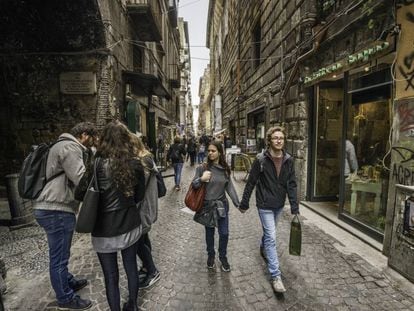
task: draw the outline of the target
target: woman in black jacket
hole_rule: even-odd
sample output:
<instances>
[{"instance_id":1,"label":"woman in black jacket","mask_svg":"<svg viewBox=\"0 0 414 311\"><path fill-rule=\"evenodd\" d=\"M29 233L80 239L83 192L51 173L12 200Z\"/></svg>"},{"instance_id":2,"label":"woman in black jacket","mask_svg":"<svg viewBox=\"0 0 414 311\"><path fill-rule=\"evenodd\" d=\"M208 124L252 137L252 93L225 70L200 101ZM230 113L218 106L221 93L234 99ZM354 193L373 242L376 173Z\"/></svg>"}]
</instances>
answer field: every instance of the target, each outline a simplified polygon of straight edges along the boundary
<instances>
[{"instance_id":1,"label":"woman in black jacket","mask_svg":"<svg viewBox=\"0 0 414 311\"><path fill-rule=\"evenodd\" d=\"M143 199L145 190L145 180L143 168L140 161L136 158L130 139L130 133L126 126L118 121L113 121L104 127L97 155L98 159L97 170L97 175L100 194L100 201L97 219L92 235L93 248L97 253L104 274L107 298L111 311L120 311L119 273L117 259L117 252L121 251L124 266L128 281L129 298L122 310L138 310L137 304L138 294L138 273L136 257L137 249L137 242L141 235L141 225L140 214L136 204Z\"/></svg>"}]
</instances>

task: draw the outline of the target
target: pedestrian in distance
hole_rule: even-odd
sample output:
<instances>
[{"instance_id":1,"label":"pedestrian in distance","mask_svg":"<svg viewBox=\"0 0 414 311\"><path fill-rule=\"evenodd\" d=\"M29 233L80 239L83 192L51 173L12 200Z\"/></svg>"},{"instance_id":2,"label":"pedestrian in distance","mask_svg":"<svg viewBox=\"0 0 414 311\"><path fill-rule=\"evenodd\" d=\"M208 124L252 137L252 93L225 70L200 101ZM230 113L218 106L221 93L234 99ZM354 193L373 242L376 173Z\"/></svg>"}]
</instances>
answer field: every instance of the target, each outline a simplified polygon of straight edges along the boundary
<instances>
[{"instance_id":1,"label":"pedestrian in distance","mask_svg":"<svg viewBox=\"0 0 414 311\"><path fill-rule=\"evenodd\" d=\"M140 288L144 289L153 286L160 278L160 274L154 263L152 255L152 248L149 234L152 224L156 222L158 213L158 194L157 179L155 173L158 172L156 165L151 154L145 147L140 139L136 135L132 134L132 139L136 156L140 159L144 167L145 179L145 194L144 198L139 205L142 229L142 234L138 242L137 254L142 262L142 267L139 273Z\"/></svg>"},{"instance_id":2,"label":"pedestrian in distance","mask_svg":"<svg viewBox=\"0 0 414 311\"><path fill-rule=\"evenodd\" d=\"M200 164L204 162L206 149L206 145L204 143L200 143L198 147L198 152L197 156L198 160L198 164Z\"/></svg>"},{"instance_id":3,"label":"pedestrian in distance","mask_svg":"<svg viewBox=\"0 0 414 311\"><path fill-rule=\"evenodd\" d=\"M197 153L197 148L195 138L192 136L190 136L190 137L187 144L187 152L189 156L190 160L190 165L193 166L195 162Z\"/></svg>"},{"instance_id":4,"label":"pedestrian in distance","mask_svg":"<svg viewBox=\"0 0 414 311\"><path fill-rule=\"evenodd\" d=\"M167 154L167 160L172 162L173 167L175 176L174 175L175 186L175 190L178 191L181 189L180 186L182 170L184 162L184 159L186 155L186 150L184 144L182 144L181 140L177 135L174 139L174 141L173 145L171 145Z\"/></svg>"},{"instance_id":5,"label":"pedestrian in distance","mask_svg":"<svg viewBox=\"0 0 414 311\"><path fill-rule=\"evenodd\" d=\"M299 208L297 198L297 188L293 157L284 150L286 135L283 127L272 127L267 132L267 141L268 147L263 154L259 154L257 158L252 165L248 180L245 187L240 207L240 211L244 213L249 207L249 200L255 185L256 187L256 203L263 231L260 248L260 253L267 263L268 270L271 277L271 284L275 293L282 293L286 291L281 278L281 274L276 246L276 229L278 220L282 213L287 194L291 209L291 214L299 214Z\"/></svg>"},{"instance_id":6,"label":"pedestrian in distance","mask_svg":"<svg viewBox=\"0 0 414 311\"><path fill-rule=\"evenodd\" d=\"M207 248L207 268L212 269L215 267L215 250L214 245L215 227L218 227L219 241L219 245L218 252L222 270L228 273L231 269L227 256L227 248L229 237L229 204L226 196L226 192L230 197L235 207L239 207L239 200L237 194L230 176L231 172L229 167L224 158L224 153L221 142L211 141L208 147L208 157L207 164L199 165L196 170L195 176L192 182L192 186L197 190L205 182L206 190L202 211L194 215L194 220L205 225L205 236ZM205 217L206 214L210 216ZM210 221L205 221L207 219Z\"/></svg>"},{"instance_id":7,"label":"pedestrian in distance","mask_svg":"<svg viewBox=\"0 0 414 311\"><path fill-rule=\"evenodd\" d=\"M137 304L139 283L137 262L136 257L139 239L141 235L141 222L140 213L137 204L143 200L145 189L145 179L143 167L140 160L136 157L131 139L131 134L125 125L118 121L112 121L104 127L100 143L97 152L97 165L96 169L100 199L96 223L92 233L92 242L93 248L96 252L103 271L104 276L107 300L111 311L121 311L120 304L119 275L117 253L121 252L123 264L127 276L129 297L122 310L138 310Z\"/></svg>"},{"instance_id":8,"label":"pedestrian in distance","mask_svg":"<svg viewBox=\"0 0 414 311\"><path fill-rule=\"evenodd\" d=\"M46 177L51 180L46 183L39 196L33 203L34 215L38 224L46 231L49 251L49 271L51 283L56 296L58 306L60 310L84 310L90 308L92 304L90 300L81 298L75 293L87 285L87 279L76 279L68 270L71 244L76 222L75 214L79 206L79 202L74 197L74 191L86 171L85 164L90 153L88 149L94 145L98 133L95 125L89 122L82 122L74 126L70 131L59 136L58 142L51 147L48 156L46 166Z\"/></svg>"}]
</instances>

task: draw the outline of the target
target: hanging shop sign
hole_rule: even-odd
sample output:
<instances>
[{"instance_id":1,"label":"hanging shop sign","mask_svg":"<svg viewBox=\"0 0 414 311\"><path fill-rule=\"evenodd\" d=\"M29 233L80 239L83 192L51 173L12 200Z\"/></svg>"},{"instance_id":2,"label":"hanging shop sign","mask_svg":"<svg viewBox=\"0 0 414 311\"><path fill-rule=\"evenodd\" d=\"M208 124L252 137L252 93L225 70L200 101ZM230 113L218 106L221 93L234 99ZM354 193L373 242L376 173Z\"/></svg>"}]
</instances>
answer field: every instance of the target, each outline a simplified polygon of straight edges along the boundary
<instances>
[{"instance_id":1,"label":"hanging shop sign","mask_svg":"<svg viewBox=\"0 0 414 311\"><path fill-rule=\"evenodd\" d=\"M335 63L325 67L321 68L310 75L305 77L304 80L305 85L308 86L315 83L320 80L328 76L333 75L337 75L343 72L358 66L368 61L381 55L385 52L389 50L391 44L387 41L383 41L385 42L377 43L370 47L353 54Z\"/></svg>"},{"instance_id":2,"label":"hanging shop sign","mask_svg":"<svg viewBox=\"0 0 414 311\"><path fill-rule=\"evenodd\" d=\"M74 95L91 95L95 94L97 90L96 85L96 74L92 72L62 72L60 75L60 89L61 93L65 94Z\"/></svg>"}]
</instances>

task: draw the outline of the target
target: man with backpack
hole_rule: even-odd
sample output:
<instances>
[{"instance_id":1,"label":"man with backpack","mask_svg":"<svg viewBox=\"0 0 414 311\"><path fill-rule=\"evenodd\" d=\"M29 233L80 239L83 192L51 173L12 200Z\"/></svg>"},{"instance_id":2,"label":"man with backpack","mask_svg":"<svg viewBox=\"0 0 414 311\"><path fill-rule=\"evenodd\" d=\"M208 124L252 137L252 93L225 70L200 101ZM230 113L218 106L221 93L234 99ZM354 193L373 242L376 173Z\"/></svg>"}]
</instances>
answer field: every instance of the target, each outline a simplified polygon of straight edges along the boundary
<instances>
[{"instance_id":1,"label":"man with backpack","mask_svg":"<svg viewBox=\"0 0 414 311\"><path fill-rule=\"evenodd\" d=\"M181 143L181 141L180 137L176 136L174 139L174 144L170 147L168 152L167 155L167 160L172 162L173 167L175 176L174 175L175 185L175 190L178 191L181 189L180 186L181 175L184 161L184 158L186 154L185 146Z\"/></svg>"},{"instance_id":2,"label":"man with backpack","mask_svg":"<svg viewBox=\"0 0 414 311\"><path fill-rule=\"evenodd\" d=\"M285 144L286 136L283 127L272 127L267 132L267 137L268 149L263 153L259 155L252 165L247 183L245 187L239 210L243 213L249 208L249 199L254 188L256 185L256 203L263 231L263 234L260 247L260 253L267 263L273 289L277 293L282 293L286 291L281 278L281 272L279 266L279 261L276 248L276 230L277 222L283 210L287 194L291 208L291 214L299 214L299 208L297 198L297 188L293 157L283 149Z\"/></svg>"},{"instance_id":3,"label":"man with backpack","mask_svg":"<svg viewBox=\"0 0 414 311\"><path fill-rule=\"evenodd\" d=\"M76 221L76 214L79 204L74 197L74 191L85 172L85 163L89 148L93 146L97 137L96 126L89 122L83 122L74 126L69 133L63 133L50 149L47 157L46 172L47 181L39 195L33 202L34 215L38 223L46 232L49 250L49 272L52 286L56 295L59 310L84 310L90 308L92 304L90 300L80 298L75 292L86 286L88 282L84 279L77 279L68 271L71 243Z\"/></svg>"}]
</instances>

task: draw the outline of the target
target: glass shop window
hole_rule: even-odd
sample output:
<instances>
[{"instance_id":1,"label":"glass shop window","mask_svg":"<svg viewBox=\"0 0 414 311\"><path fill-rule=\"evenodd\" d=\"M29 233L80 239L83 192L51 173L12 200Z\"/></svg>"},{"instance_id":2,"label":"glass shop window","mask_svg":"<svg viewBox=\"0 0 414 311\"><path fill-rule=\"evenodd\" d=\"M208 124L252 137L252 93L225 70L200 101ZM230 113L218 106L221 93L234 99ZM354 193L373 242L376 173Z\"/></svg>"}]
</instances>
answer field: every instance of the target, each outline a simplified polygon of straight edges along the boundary
<instances>
[{"instance_id":1,"label":"glass shop window","mask_svg":"<svg viewBox=\"0 0 414 311\"><path fill-rule=\"evenodd\" d=\"M385 167L389 167L389 163L384 163L384 158L390 146L389 142L391 107L391 93L392 81L389 68L384 69L370 74L363 72L350 77L350 103L348 112L347 133L345 145L345 197L343 211L359 221L381 232L384 231L389 174Z\"/></svg>"}]
</instances>

